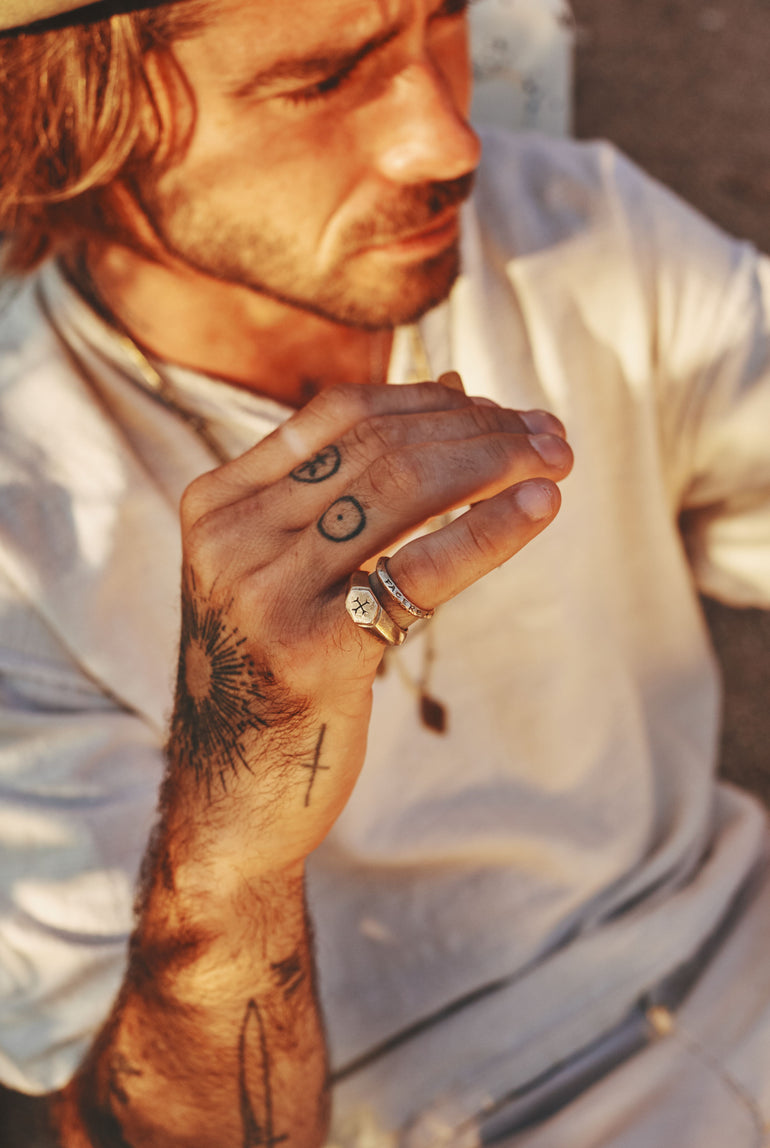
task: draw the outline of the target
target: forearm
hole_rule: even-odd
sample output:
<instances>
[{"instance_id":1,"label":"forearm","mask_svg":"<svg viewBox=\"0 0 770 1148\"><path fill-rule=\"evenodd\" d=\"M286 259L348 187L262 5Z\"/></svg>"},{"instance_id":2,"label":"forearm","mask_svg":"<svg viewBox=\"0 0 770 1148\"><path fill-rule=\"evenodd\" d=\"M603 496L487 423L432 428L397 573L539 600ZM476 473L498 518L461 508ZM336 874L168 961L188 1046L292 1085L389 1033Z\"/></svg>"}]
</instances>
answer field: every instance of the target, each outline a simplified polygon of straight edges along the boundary
<instances>
[{"instance_id":1,"label":"forearm","mask_svg":"<svg viewBox=\"0 0 770 1148\"><path fill-rule=\"evenodd\" d=\"M161 798L161 819L145 860L137 928L132 940L126 981L111 1017L83 1067L59 1103L57 1116L63 1148L244 1148L281 1142L299 1148L321 1144L325 1132L327 1075L323 1033L315 996L312 948L304 894L305 820L316 823L314 804L306 760L331 772L316 722L297 705L290 715L272 712L269 727L254 723L239 734L237 725L218 724L224 715L208 713L209 727L189 712L181 684L169 747L169 770ZM216 752L211 750L211 724L228 733ZM192 638L183 630L183 652Z\"/></svg>"},{"instance_id":2,"label":"forearm","mask_svg":"<svg viewBox=\"0 0 770 1148\"><path fill-rule=\"evenodd\" d=\"M312 960L301 867L280 873L233 872L215 888L168 867L161 858L133 944L126 982L113 1013L84 1066L58 1103L57 1119L63 1148L178 1148L251 1148L276 1142L299 1146L320 1144L325 1133L326 1067L322 1028L316 1004Z\"/></svg>"},{"instance_id":3,"label":"forearm","mask_svg":"<svg viewBox=\"0 0 770 1148\"><path fill-rule=\"evenodd\" d=\"M56 1115L63 1148L250 1148L279 1142L298 1148L312 1148L323 1141L327 1104L327 1074L323 1032L316 1001L312 949L304 892L304 861L335 821L363 760L369 702L342 713L335 703L312 705L303 691L292 691L264 665L258 648L243 639L228 610L188 582L185 587L178 687L159 822L145 860L137 928L132 939L126 980L112 1015L78 1075L59 1100Z\"/></svg>"}]
</instances>

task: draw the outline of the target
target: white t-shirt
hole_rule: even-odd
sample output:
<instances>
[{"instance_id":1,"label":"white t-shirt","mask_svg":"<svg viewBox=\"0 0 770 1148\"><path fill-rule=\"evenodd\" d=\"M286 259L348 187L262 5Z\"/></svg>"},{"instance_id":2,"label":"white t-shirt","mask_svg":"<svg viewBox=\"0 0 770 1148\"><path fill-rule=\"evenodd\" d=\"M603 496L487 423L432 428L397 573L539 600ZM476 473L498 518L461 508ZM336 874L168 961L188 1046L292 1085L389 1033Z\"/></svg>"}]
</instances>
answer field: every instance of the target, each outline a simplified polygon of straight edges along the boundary
<instances>
[{"instance_id":1,"label":"white t-shirt","mask_svg":"<svg viewBox=\"0 0 770 1148\"><path fill-rule=\"evenodd\" d=\"M446 1091L511 1089L611 1028L643 992L700 946L764 848L766 818L750 798L714 783L720 693L695 586L730 602L770 606L770 269L750 247L729 240L608 148L500 135L489 136L476 191L464 214L463 273L449 300L420 324L434 372L458 368L469 391L517 408L550 408L565 422L576 459L556 522L510 562L441 610L431 624L436 650L431 692L449 707L449 731L440 737L420 725L411 687L422 673L425 635L414 634L377 684L367 763L348 807L308 867L321 988L340 1107L367 1104L383 1125L399 1125ZM121 983L135 876L151 823L173 685L178 623L178 498L187 483L214 460L195 432L140 385L133 360L50 267L21 289L0 320L0 1078L13 1087L40 1092L67 1080ZM287 415L285 408L192 372L159 365L179 402L204 417L226 451L238 454ZM409 378L409 339L397 332L389 381ZM41 312L40 292L67 346Z\"/></svg>"}]
</instances>

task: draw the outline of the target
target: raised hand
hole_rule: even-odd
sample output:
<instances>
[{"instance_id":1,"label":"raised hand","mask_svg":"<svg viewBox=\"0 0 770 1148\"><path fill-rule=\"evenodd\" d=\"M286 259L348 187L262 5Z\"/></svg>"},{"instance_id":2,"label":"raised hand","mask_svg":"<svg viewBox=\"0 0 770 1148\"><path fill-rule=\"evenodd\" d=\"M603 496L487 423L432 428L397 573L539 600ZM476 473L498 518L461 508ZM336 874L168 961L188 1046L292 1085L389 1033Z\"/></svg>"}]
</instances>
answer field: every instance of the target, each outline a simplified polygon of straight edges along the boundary
<instances>
[{"instance_id":1,"label":"raised hand","mask_svg":"<svg viewBox=\"0 0 770 1148\"><path fill-rule=\"evenodd\" d=\"M256 847L275 863L301 859L321 841L348 797L363 759L373 679L384 648L375 637L354 627L343 606L349 575L439 514L473 504L452 522L412 540L391 555L389 570L409 599L427 608L443 603L515 553L550 522L559 508L557 481L571 469L571 455L559 420L543 412L520 413L472 400L436 383L399 387L339 387L323 393L253 450L195 482L185 496L182 519L185 562L182 642L172 744L180 781L187 774L217 810L227 810L222 832L236 840L240 815L261 828ZM392 604L387 608L402 626L415 620Z\"/></svg>"}]
</instances>

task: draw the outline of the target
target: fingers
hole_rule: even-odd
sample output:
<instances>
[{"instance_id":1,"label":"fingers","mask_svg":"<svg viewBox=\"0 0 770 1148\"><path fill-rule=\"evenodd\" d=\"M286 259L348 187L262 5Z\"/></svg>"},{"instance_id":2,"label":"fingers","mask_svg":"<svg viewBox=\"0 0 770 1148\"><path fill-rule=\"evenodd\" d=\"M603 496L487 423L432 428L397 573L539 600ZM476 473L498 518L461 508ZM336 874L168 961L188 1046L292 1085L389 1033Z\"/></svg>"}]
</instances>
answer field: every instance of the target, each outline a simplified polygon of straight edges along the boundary
<instances>
[{"instance_id":1,"label":"fingers","mask_svg":"<svg viewBox=\"0 0 770 1148\"><path fill-rule=\"evenodd\" d=\"M327 389L249 451L195 481L186 491L183 506L183 527L215 508L235 502L246 495L275 483L295 469L307 463L358 425L381 415L396 416L456 409L471 405L471 400L461 394L432 382L400 386L340 386Z\"/></svg>"},{"instance_id":2,"label":"fingers","mask_svg":"<svg viewBox=\"0 0 770 1148\"><path fill-rule=\"evenodd\" d=\"M423 442L380 453L354 481L336 489L336 497L324 506L315 523L315 546L311 547L315 569L326 571L331 579L361 565L431 519L469 503L484 503L508 488L535 478L549 480L551 484L565 477L573 462L569 446L556 435L526 435L518 431L496 431L475 437ZM471 524L484 525L486 511L470 518ZM535 498L532 492L522 491L521 497Z\"/></svg>"},{"instance_id":3,"label":"fingers","mask_svg":"<svg viewBox=\"0 0 770 1148\"><path fill-rule=\"evenodd\" d=\"M547 411L535 409L530 411L520 412L520 416L528 431L533 434L540 433L554 434L563 439L567 438L564 424L554 415Z\"/></svg>"},{"instance_id":4,"label":"fingers","mask_svg":"<svg viewBox=\"0 0 770 1148\"><path fill-rule=\"evenodd\" d=\"M454 410L394 415L377 415L356 425L337 445L346 457L359 458L361 470L371 462L376 454L402 447L453 440L472 439L482 435L499 432L556 436L563 441L566 437L563 426L555 417L545 412L520 412L495 406L471 404Z\"/></svg>"},{"instance_id":5,"label":"fingers","mask_svg":"<svg viewBox=\"0 0 770 1148\"><path fill-rule=\"evenodd\" d=\"M508 425L514 428L405 444L391 450L377 439L367 444L366 463L353 466L347 444L316 459L314 481L291 477L202 519L187 535L187 552L197 551L199 573L207 583L219 575L253 572L275 563L311 571L314 585L307 588L322 595L375 555L386 550L431 519L456 508L491 499L509 487L537 477L557 482L569 472L573 458L569 447L558 435L522 433L520 419L512 412L482 410L478 415L498 428ZM478 431L478 419L472 419L472 430ZM409 427L400 427L407 440ZM483 524L484 516L470 519Z\"/></svg>"},{"instance_id":6,"label":"fingers","mask_svg":"<svg viewBox=\"0 0 770 1148\"><path fill-rule=\"evenodd\" d=\"M264 514L272 522L280 522L288 529L297 530L320 510L319 496L328 507L341 495L354 495L364 506L385 507L396 513L407 512L402 528L411 529L433 515L493 492L485 489L485 479L497 461L509 484L542 472L556 479L563 477L571 464L571 452L559 434L538 431L531 436L519 412L472 406L454 411L402 416L379 416L357 426L336 445L326 448L291 473L287 482L279 483L261 499ZM519 463L511 469L514 456Z\"/></svg>"},{"instance_id":7,"label":"fingers","mask_svg":"<svg viewBox=\"0 0 770 1148\"><path fill-rule=\"evenodd\" d=\"M410 403L436 399L433 410L380 412L375 401L375 414L355 424L335 443L324 446L270 486L240 488L241 477L222 479L220 471L199 480L200 497L194 486L185 499L185 551L198 556L200 576L209 583L217 576L266 566L308 532L306 555L323 584L333 583L438 514L494 495L506 487L540 475L558 482L569 470L573 459L558 420L544 412L519 413L494 406L474 405L459 394L434 386L389 389L411 391ZM236 490L240 497L218 506L215 500L224 493L221 486L212 493L206 484L225 481L229 499Z\"/></svg>"},{"instance_id":8,"label":"fingers","mask_svg":"<svg viewBox=\"0 0 770 1148\"><path fill-rule=\"evenodd\" d=\"M536 479L519 484L469 509L465 514L441 528L408 543L387 560L387 569L397 588L413 606L424 611L431 611L457 595L516 554L551 522L560 508L561 497L557 485L544 479ZM405 631L417 621L415 615L402 606L392 592L380 585L376 594L395 626ZM382 652L382 643L374 638L363 651L374 657ZM330 601L339 625L343 623L337 604Z\"/></svg>"},{"instance_id":9,"label":"fingers","mask_svg":"<svg viewBox=\"0 0 770 1148\"><path fill-rule=\"evenodd\" d=\"M397 423L399 418L433 413L485 407L500 411L498 406L488 401L468 398L459 390L453 389L456 371L441 377L450 385L427 383L399 386L341 386L328 389L250 450L230 462L203 476L191 485L185 497L183 522L191 521L212 509L233 502L254 491L273 484L289 473L312 462L315 456L356 428L386 417ZM565 437L564 427L555 417L545 412L529 412L523 419L524 425L533 432L550 433Z\"/></svg>"},{"instance_id":10,"label":"fingers","mask_svg":"<svg viewBox=\"0 0 770 1148\"><path fill-rule=\"evenodd\" d=\"M558 486L545 479L536 479L519 484L475 505L454 521L431 533L409 542L388 560L389 572L407 598L425 610L444 603L512 557L551 522L560 508L561 498ZM415 620L388 601L388 611L399 625L407 626Z\"/></svg>"}]
</instances>

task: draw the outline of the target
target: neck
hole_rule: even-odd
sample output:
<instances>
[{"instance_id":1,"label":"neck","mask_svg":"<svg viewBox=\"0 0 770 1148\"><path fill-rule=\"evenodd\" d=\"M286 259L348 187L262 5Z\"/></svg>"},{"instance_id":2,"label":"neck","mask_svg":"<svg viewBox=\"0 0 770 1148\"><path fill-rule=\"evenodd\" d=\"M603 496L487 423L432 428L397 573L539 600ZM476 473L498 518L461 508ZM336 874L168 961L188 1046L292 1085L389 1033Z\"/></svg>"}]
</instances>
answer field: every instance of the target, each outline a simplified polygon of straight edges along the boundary
<instances>
[{"instance_id":1,"label":"neck","mask_svg":"<svg viewBox=\"0 0 770 1148\"><path fill-rule=\"evenodd\" d=\"M385 382L392 340L391 331L368 332L343 325L239 286L223 282L187 269L182 273L121 246L113 245L87 251L78 268L70 264L70 271L80 289L100 311L154 357L209 374L298 408L321 389L341 382L361 384Z\"/></svg>"}]
</instances>

